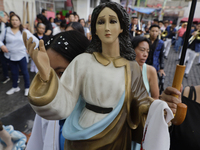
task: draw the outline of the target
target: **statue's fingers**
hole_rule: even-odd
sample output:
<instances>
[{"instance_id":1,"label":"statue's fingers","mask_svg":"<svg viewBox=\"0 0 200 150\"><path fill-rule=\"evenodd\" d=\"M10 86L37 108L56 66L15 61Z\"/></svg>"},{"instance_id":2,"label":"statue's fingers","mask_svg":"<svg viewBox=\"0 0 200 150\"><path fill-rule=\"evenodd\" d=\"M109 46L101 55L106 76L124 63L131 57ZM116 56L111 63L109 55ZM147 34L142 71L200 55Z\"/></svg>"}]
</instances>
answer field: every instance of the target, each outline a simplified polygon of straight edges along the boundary
<instances>
[{"instance_id":1,"label":"statue's fingers","mask_svg":"<svg viewBox=\"0 0 200 150\"><path fill-rule=\"evenodd\" d=\"M41 52L46 52L45 45L44 47L44 42L45 41L41 40L39 42L39 48Z\"/></svg>"},{"instance_id":2,"label":"statue's fingers","mask_svg":"<svg viewBox=\"0 0 200 150\"><path fill-rule=\"evenodd\" d=\"M29 51L28 51L30 56L32 56L32 54L36 45L35 41L33 44L32 42L29 46Z\"/></svg>"},{"instance_id":3,"label":"statue's fingers","mask_svg":"<svg viewBox=\"0 0 200 150\"><path fill-rule=\"evenodd\" d=\"M27 33L25 32L23 32L23 41L26 48L27 48Z\"/></svg>"},{"instance_id":4,"label":"statue's fingers","mask_svg":"<svg viewBox=\"0 0 200 150\"><path fill-rule=\"evenodd\" d=\"M31 46L33 39L34 38L30 37L27 42L27 49L29 52L29 47Z\"/></svg>"}]
</instances>

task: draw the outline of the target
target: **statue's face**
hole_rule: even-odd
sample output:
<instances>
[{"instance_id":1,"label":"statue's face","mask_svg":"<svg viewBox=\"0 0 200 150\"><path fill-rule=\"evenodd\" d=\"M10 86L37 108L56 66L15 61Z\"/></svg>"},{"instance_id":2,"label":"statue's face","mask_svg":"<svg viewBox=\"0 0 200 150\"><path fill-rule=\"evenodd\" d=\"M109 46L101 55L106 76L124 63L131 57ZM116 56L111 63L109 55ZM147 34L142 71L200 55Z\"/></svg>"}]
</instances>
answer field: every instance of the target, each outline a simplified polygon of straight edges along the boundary
<instances>
[{"instance_id":1,"label":"statue's face","mask_svg":"<svg viewBox=\"0 0 200 150\"><path fill-rule=\"evenodd\" d=\"M100 12L100 13L97 19L96 26L96 35L98 36L102 43L107 44L115 42L118 38L119 34L123 32L123 30L121 29L119 20L117 14L111 9L107 7Z\"/></svg>"}]
</instances>

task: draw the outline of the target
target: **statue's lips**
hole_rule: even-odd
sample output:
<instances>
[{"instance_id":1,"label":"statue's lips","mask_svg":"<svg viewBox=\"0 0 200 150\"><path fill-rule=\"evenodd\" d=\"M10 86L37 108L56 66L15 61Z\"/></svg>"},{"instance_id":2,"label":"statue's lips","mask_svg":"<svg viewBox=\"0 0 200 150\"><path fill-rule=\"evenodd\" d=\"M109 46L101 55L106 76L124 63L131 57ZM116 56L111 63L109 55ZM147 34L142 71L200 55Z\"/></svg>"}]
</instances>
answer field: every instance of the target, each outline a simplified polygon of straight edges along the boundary
<instances>
[{"instance_id":1,"label":"statue's lips","mask_svg":"<svg viewBox=\"0 0 200 150\"><path fill-rule=\"evenodd\" d=\"M110 34L105 34L106 37L110 37L112 35Z\"/></svg>"}]
</instances>

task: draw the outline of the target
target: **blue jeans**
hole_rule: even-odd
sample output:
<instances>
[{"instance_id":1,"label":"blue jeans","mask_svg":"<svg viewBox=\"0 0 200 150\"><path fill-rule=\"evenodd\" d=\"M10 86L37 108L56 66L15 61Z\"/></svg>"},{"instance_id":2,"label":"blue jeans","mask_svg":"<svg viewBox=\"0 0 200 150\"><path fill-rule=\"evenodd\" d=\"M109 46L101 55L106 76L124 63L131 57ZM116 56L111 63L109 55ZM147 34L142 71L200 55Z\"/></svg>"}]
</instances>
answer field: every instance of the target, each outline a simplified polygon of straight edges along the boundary
<instances>
[{"instance_id":1,"label":"blue jeans","mask_svg":"<svg viewBox=\"0 0 200 150\"><path fill-rule=\"evenodd\" d=\"M4 78L8 78L9 77L8 74L8 64L9 60L4 56L4 52L1 51L0 54L0 60L2 65L2 69Z\"/></svg>"},{"instance_id":2,"label":"blue jeans","mask_svg":"<svg viewBox=\"0 0 200 150\"><path fill-rule=\"evenodd\" d=\"M10 65L12 76L13 83L12 87L14 88L18 87L18 82L17 84L19 73L19 66L23 75L25 86L24 84L25 88L29 88L30 84L29 77L28 68L27 64L26 57L25 57L23 58L19 61L11 61L10 59Z\"/></svg>"},{"instance_id":3,"label":"blue jeans","mask_svg":"<svg viewBox=\"0 0 200 150\"><path fill-rule=\"evenodd\" d=\"M175 51L178 52L183 40L182 37L178 37L177 41L176 39L175 47Z\"/></svg>"}]
</instances>

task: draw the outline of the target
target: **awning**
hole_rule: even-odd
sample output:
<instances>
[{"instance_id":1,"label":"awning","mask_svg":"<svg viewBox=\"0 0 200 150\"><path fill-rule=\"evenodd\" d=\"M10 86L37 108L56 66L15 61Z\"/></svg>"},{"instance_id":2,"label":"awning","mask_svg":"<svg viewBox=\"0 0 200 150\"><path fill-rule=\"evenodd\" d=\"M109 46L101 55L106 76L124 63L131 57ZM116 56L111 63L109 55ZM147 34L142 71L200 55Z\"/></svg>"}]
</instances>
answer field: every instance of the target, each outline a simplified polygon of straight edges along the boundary
<instances>
[{"instance_id":1,"label":"awning","mask_svg":"<svg viewBox=\"0 0 200 150\"><path fill-rule=\"evenodd\" d=\"M133 7L135 8L132 7L128 7L131 9L140 13L146 14L150 14L156 11L160 11L161 9L160 8L156 9L152 8L138 7Z\"/></svg>"},{"instance_id":2,"label":"awning","mask_svg":"<svg viewBox=\"0 0 200 150\"><path fill-rule=\"evenodd\" d=\"M193 22L200 22L200 18L193 18ZM182 18L181 21L183 22L187 22L188 20L188 18L184 17L186 18Z\"/></svg>"}]
</instances>

